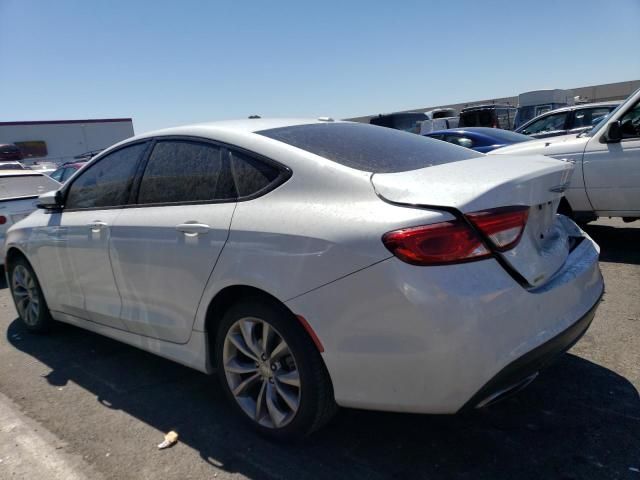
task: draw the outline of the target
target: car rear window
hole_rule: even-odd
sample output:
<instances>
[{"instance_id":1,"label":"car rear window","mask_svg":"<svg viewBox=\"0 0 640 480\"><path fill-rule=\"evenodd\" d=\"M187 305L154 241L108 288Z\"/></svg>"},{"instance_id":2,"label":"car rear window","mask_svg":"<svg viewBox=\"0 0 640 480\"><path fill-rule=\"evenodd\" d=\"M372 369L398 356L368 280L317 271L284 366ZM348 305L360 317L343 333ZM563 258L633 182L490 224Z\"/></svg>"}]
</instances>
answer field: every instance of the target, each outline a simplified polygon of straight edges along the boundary
<instances>
[{"instance_id":1,"label":"car rear window","mask_svg":"<svg viewBox=\"0 0 640 480\"><path fill-rule=\"evenodd\" d=\"M255 132L262 135L296 147L354 169L376 173L390 173L407 171L479 157L483 155L470 150L418 135L388 128L358 123L321 123L269 129Z\"/></svg>"}]
</instances>

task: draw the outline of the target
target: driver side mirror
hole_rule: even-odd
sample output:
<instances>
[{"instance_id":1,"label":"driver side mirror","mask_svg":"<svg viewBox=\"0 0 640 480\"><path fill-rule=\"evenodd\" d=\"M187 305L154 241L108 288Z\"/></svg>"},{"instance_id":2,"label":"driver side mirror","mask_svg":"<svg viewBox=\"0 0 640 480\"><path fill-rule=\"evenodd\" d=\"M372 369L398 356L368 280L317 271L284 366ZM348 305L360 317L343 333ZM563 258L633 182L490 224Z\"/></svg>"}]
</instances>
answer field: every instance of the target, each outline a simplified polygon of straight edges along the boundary
<instances>
[{"instance_id":1,"label":"driver side mirror","mask_svg":"<svg viewBox=\"0 0 640 480\"><path fill-rule=\"evenodd\" d=\"M622 127L620 121L614 121L609 124L605 138L607 143L616 143L621 141L623 136Z\"/></svg>"},{"instance_id":2,"label":"driver side mirror","mask_svg":"<svg viewBox=\"0 0 640 480\"><path fill-rule=\"evenodd\" d=\"M54 190L56 191L51 191L41 194L38 198L37 208L48 210L56 210L62 208L62 196L60 190Z\"/></svg>"}]
</instances>

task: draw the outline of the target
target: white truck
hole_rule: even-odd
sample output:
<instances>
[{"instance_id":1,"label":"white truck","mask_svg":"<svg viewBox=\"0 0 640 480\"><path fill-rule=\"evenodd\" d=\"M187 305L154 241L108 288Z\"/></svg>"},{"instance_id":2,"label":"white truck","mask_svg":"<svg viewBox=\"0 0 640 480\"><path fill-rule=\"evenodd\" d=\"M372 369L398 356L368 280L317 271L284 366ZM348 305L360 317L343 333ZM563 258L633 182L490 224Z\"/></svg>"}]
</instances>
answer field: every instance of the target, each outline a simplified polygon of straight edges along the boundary
<instances>
[{"instance_id":1,"label":"white truck","mask_svg":"<svg viewBox=\"0 0 640 480\"><path fill-rule=\"evenodd\" d=\"M104 119L33 121L0 122L0 144L13 144L21 150L22 156L22 163L28 166L58 165L70 161L76 156L85 152L103 149L134 135L133 123L131 118L110 118Z\"/></svg>"},{"instance_id":2,"label":"white truck","mask_svg":"<svg viewBox=\"0 0 640 480\"><path fill-rule=\"evenodd\" d=\"M640 88L601 121L590 130L579 134L559 136L524 142L494 150L490 154L518 154L525 155L540 154L575 163L575 169L569 185L557 187L567 189L558 211L585 223L600 216L613 217L622 217L624 221L628 222L640 219Z\"/></svg>"},{"instance_id":3,"label":"white truck","mask_svg":"<svg viewBox=\"0 0 640 480\"><path fill-rule=\"evenodd\" d=\"M29 170L0 170L0 266L4 264L4 244L7 230L14 224L26 217L37 208L38 198L40 194L60 188L61 184L47 175Z\"/></svg>"}]
</instances>

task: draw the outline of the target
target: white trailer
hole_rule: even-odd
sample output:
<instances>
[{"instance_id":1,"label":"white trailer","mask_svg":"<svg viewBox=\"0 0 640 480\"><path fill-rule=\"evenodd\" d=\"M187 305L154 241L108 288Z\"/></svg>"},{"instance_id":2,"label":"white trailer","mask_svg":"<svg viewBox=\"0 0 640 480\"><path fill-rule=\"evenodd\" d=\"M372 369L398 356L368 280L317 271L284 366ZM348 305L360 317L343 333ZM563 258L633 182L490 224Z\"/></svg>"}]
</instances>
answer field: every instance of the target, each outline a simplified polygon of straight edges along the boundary
<instances>
[{"instance_id":1,"label":"white trailer","mask_svg":"<svg viewBox=\"0 0 640 480\"><path fill-rule=\"evenodd\" d=\"M71 160L77 155L90 151L101 150L134 135L133 123L131 118L113 118L109 119L32 121L0 122L0 144L15 144L22 151L24 158L23 163L28 166L37 163L51 162L58 165Z\"/></svg>"}]
</instances>

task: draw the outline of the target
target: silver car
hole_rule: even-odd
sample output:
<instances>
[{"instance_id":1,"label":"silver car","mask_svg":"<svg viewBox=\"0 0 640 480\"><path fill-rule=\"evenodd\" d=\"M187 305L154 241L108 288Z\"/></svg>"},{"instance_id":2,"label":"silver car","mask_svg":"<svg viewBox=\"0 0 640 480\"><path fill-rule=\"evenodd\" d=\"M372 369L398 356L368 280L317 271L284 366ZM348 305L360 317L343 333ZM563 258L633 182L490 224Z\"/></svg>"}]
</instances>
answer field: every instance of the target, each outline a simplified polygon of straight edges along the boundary
<instances>
[{"instance_id":1,"label":"silver car","mask_svg":"<svg viewBox=\"0 0 640 480\"><path fill-rule=\"evenodd\" d=\"M57 191L40 196L41 209L10 229L6 246L7 276L20 318L29 330L44 331L56 320L80 326L208 373L218 372L223 389L238 412L261 432L279 438L305 435L326 424L338 406L420 413L451 413L487 405L530 382L550 360L570 346L587 330L603 289L596 244L569 219L555 214L573 164L539 156L522 158L490 157L443 142L377 126L329 120L275 120L258 119L174 128L137 136L102 152Z\"/></svg>"}]
</instances>

